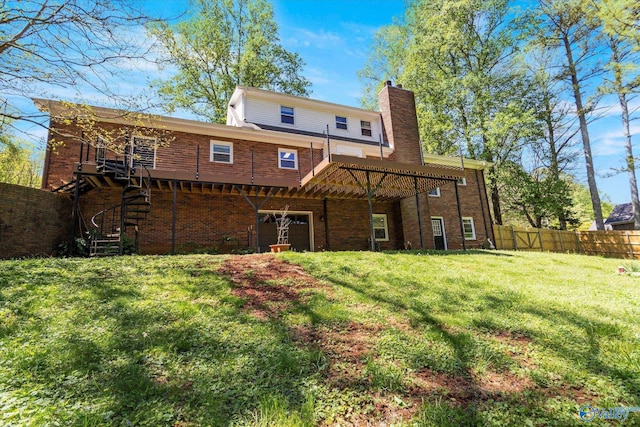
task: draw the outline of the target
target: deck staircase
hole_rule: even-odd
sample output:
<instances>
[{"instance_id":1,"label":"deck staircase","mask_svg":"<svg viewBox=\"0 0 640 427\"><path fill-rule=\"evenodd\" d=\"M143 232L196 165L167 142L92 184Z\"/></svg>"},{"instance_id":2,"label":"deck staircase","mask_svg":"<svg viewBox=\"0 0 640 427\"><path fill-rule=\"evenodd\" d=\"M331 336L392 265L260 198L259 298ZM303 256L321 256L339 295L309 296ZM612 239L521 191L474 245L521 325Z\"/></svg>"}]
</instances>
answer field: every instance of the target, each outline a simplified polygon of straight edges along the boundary
<instances>
[{"instance_id":1,"label":"deck staircase","mask_svg":"<svg viewBox=\"0 0 640 427\"><path fill-rule=\"evenodd\" d=\"M123 185L121 203L103 210L95 214L91 220L93 228L90 232L91 242L89 252L90 256L102 256L123 255L125 251L125 234L128 228L134 227L134 250L137 250L138 242L138 224L146 219L151 209L151 177L145 166L137 166L138 174L135 169L126 167L122 162L103 163L103 172L115 174L115 179L123 181Z\"/></svg>"}]
</instances>

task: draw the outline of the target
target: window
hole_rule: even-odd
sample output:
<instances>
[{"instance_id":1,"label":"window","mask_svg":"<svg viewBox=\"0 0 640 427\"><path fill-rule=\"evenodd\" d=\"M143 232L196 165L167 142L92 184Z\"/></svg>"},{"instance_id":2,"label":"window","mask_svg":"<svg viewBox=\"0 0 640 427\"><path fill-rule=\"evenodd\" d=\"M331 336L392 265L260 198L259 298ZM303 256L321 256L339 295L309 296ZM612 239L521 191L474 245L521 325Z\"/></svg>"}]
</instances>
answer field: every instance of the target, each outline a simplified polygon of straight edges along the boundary
<instances>
[{"instance_id":1,"label":"window","mask_svg":"<svg viewBox=\"0 0 640 427\"><path fill-rule=\"evenodd\" d=\"M294 123L294 109L291 107L281 106L281 123L289 124L293 125Z\"/></svg>"},{"instance_id":2,"label":"window","mask_svg":"<svg viewBox=\"0 0 640 427\"><path fill-rule=\"evenodd\" d=\"M298 169L297 158L297 150L283 149L281 147L278 151L278 160L279 168L286 169Z\"/></svg>"},{"instance_id":3,"label":"window","mask_svg":"<svg viewBox=\"0 0 640 427\"><path fill-rule=\"evenodd\" d=\"M374 234L376 241L389 241L387 218L387 214L373 214L372 218L373 220L373 224Z\"/></svg>"},{"instance_id":4,"label":"window","mask_svg":"<svg viewBox=\"0 0 640 427\"><path fill-rule=\"evenodd\" d=\"M335 117L336 121L336 129L348 130L347 123L347 118L345 117L337 116Z\"/></svg>"},{"instance_id":5,"label":"window","mask_svg":"<svg viewBox=\"0 0 640 427\"><path fill-rule=\"evenodd\" d=\"M461 178L457 179L457 185L460 186L465 186L467 185L465 176Z\"/></svg>"},{"instance_id":6,"label":"window","mask_svg":"<svg viewBox=\"0 0 640 427\"><path fill-rule=\"evenodd\" d=\"M462 223L463 227L465 240L476 240L475 230L473 218L469 217L463 217L462 219Z\"/></svg>"},{"instance_id":7,"label":"window","mask_svg":"<svg viewBox=\"0 0 640 427\"><path fill-rule=\"evenodd\" d=\"M133 136L132 139L133 153L131 166L134 168L140 165L149 168L155 168L156 158L156 140L155 138L140 136Z\"/></svg>"},{"instance_id":8,"label":"window","mask_svg":"<svg viewBox=\"0 0 640 427\"><path fill-rule=\"evenodd\" d=\"M429 191L429 196L434 197L440 197L440 187L437 187Z\"/></svg>"},{"instance_id":9,"label":"window","mask_svg":"<svg viewBox=\"0 0 640 427\"><path fill-rule=\"evenodd\" d=\"M364 136L372 136L371 123L368 121L361 121L361 134Z\"/></svg>"},{"instance_id":10,"label":"window","mask_svg":"<svg viewBox=\"0 0 640 427\"><path fill-rule=\"evenodd\" d=\"M211 141L210 162L233 164L233 144L228 142Z\"/></svg>"}]
</instances>

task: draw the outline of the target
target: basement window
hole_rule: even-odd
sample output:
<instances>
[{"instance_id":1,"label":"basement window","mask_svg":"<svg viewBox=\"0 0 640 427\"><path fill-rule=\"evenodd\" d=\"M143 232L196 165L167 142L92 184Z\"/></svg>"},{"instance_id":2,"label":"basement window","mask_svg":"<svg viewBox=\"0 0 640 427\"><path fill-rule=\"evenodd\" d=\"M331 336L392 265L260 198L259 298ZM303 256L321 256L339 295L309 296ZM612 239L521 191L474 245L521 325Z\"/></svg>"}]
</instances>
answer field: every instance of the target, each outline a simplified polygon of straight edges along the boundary
<instances>
[{"instance_id":1,"label":"basement window","mask_svg":"<svg viewBox=\"0 0 640 427\"><path fill-rule=\"evenodd\" d=\"M298 169L298 165L297 150L285 149L280 148L278 151L278 160L279 168L284 169Z\"/></svg>"},{"instance_id":2,"label":"basement window","mask_svg":"<svg viewBox=\"0 0 640 427\"><path fill-rule=\"evenodd\" d=\"M464 232L464 236L465 240L476 240L474 221L472 217L463 217L462 219L462 223Z\"/></svg>"},{"instance_id":3,"label":"basement window","mask_svg":"<svg viewBox=\"0 0 640 427\"><path fill-rule=\"evenodd\" d=\"M431 197L439 197L441 196L440 191L440 187L435 187L437 188L431 189L428 193L428 195Z\"/></svg>"},{"instance_id":4,"label":"basement window","mask_svg":"<svg viewBox=\"0 0 640 427\"><path fill-rule=\"evenodd\" d=\"M229 142L211 141L210 162L230 164L234 163L233 162L233 144Z\"/></svg>"},{"instance_id":5,"label":"basement window","mask_svg":"<svg viewBox=\"0 0 640 427\"><path fill-rule=\"evenodd\" d=\"M457 179L457 185L460 186L465 186L467 185L466 178L464 177Z\"/></svg>"},{"instance_id":6,"label":"basement window","mask_svg":"<svg viewBox=\"0 0 640 427\"><path fill-rule=\"evenodd\" d=\"M389 241L388 227L387 216L386 214L374 214L372 215L374 234L376 241Z\"/></svg>"},{"instance_id":7,"label":"basement window","mask_svg":"<svg viewBox=\"0 0 640 427\"><path fill-rule=\"evenodd\" d=\"M372 136L371 123L372 122L366 121L360 121L361 125L361 134L364 136Z\"/></svg>"},{"instance_id":8,"label":"basement window","mask_svg":"<svg viewBox=\"0 0 640 427\"><path fill-rule=\"evenodd\" d=\"M281 123L289 124L293 125L294 123L294 111L293 107L291 107L281 106Z\"/></svg>"}]
</instances>

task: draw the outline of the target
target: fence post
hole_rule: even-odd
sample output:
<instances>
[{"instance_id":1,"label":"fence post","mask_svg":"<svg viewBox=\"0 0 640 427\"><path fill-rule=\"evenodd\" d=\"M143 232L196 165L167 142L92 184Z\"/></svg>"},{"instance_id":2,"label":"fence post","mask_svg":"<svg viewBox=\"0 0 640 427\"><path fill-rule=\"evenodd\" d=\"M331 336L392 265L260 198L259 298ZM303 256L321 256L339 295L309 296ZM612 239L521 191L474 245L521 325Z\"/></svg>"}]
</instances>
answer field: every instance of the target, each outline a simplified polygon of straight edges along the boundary
<instances>
[{"instance_id":1,"label":"fence post","mask_svg":"<svg viewBox=\"0 0 640 427\"><path fill-rule=\"evenodd\" d=\"M560 242L561 252L565 253L564 252L564 248L563 243L562 232L561 230L557 230Z\"/></svg>"},{"instance_id":2,"label":"fence post","mask_svg":"<svg viewBox=\"0 0 640 427\"><path fill-rule=\"evenodd\" d=\"M577 245L578 254L579 253L583 253L578 231L576 231L575 234Z\"/></svg>"},{"instance_id":3,"label":"fence post","mask_svg":"<svg viewBox=\"0 0 640 427\"><path fill-rule=\"evenodd\" d=\"M538 229L538 234L540 242L540 246L541 252L544 252L542 237L542 229Z\"/></svg>"},{"instance_id":4,"label":"fence post","mask_svg":"<svg viewBox=\"0 0 640 427\"><path fill-rule=\"evenodd\" d=\"M517 240L516 233L514 229L514 227L512 224L511 228L514 244L514 250L518 250Z\"/></svg>"},{"instance_id":5,"label":"fence post","mask_svg":"<svg viewBox=\"0 0 640 427\"><path fill-rule=\"evenodd\" d=\"M628 231L626 231L626 235L629 247L631 258L631 259L635 259L635 256L631 240L630 236Z\"/></svg>"},{"instance_id":6,"label":"fence post","mask_svg":"<svg viewBox=\"0 0 640 427\"><path fill-rule=\"evenodd\" d=\"M505 249L503 237L502 232L502 226L500 225L497 226L499 233L499 234L501 245L501 249Z\"/></svg>"}]
</instances>

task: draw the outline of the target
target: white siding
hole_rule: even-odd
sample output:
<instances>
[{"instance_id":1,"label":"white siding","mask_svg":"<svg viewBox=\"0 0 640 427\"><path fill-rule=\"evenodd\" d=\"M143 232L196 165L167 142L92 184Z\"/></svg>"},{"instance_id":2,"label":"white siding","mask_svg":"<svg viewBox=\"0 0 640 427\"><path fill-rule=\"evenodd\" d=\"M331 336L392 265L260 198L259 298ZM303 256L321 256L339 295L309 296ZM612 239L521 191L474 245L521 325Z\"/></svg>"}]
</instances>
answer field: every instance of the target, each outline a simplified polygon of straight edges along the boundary
<instances>
[{"instance_id":1,"label":"white siding","mask_svg":"<svg viewBox=\"0 0 640 427\"><path fill-rule=\"evenodd\" d=\"M380 121L365 117L346 116L348 130L336 129L336 115L346 117L344 112L333 113L325 111L313 110L306 107L297 106L294 102L283 104L266 100L246 98L244 104L244 117L248 123L252 123L268 125L320 133L325 133L327 124L331 135L378 142L381 131ZM280 110L280 105L294 108L294 125L281 123ZM360 120L371 121L371 126L372 136L368 137L361 135Z\"/></svg>"}]
</instances>

